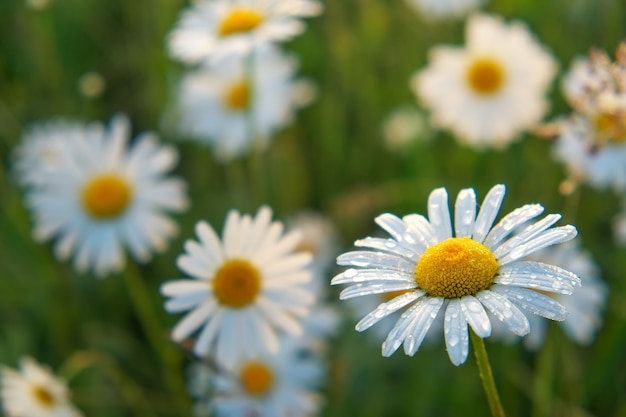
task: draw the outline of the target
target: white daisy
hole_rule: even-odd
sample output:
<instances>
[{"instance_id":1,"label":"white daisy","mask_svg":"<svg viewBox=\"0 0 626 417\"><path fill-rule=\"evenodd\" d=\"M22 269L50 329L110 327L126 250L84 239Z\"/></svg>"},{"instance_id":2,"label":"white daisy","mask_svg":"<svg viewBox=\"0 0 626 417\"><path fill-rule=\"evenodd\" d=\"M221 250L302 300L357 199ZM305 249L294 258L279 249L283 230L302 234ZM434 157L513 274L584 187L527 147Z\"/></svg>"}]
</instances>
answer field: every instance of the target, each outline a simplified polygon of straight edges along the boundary
<instances>
[{"instance_id":1,"label":"white daisy","mask_svg":"<svg viewBox=\"0 0 626 417\"><path fill-rule=\"evenodd\" d=\"M567 311L553 299L533 290L570 294L581 281L575 274L555 266L520 259L540 249L572 239L578 233L573 225L551 228L562 216L553 213L526 227L511 237L523 224L541 214L544 208L538 204L525 205L508 214L492 227L505 193L504 185L496 185L489 191L478 213L474 189L463 189L456 199L453 227L448 206L448 195L444 188L433 190L428 199L428 221L423 215L411 214L400 218L388 213L378 216L376 222L391 235L391 239L371 237L356 241L355 245L367 249L343 254L338 257L338 264L352 266L332 280L332 284L353 284L341 292L340 299L404 290L408 292L378 306L356 325L357 331L363 331L399 309L409 307L400 317L382 345L383 356L389 356L404 343L405 354L412 355L418 350L427 332L441 310L445 317L444 324L445 341L451 361L457 366L466 360L468 352L468 323L479 337L485 338L491 334L491 324L485 308L506 324L513 333L522 336L530 331L528 320L518 307L554 320L564 320Z\"/></svg>"},{"instance_id":2,"label":"white daisy","mask_svg":"<svg viewBox=\"0 0 626 417\"><path fill-rule=\"evenodd\" d=\"M431 133L425 115L414 107L410 106L404 106L396 109L389 114L383 122L382 131L382 135L386 149L399 154L406 154L412 145L418 142L424 142L431 139Z\"/></svg>"},{"instance_id":3,"label":"white daisy","mask_svg":"<svg viewBox=\"0 0 626 417\"><path fill-rule=\"evenodd\" d=\"M507 25L500 17L475 14L468 19L466 30L466 48L444 46L435 47L429 57L430 64L427 68L418 72L412 79L412 89L424 105L431 110L431 120L434 125L451 130L461 142L480 148L489 147L503 148L519 136L522 131L534 127L547 111L548 103L544 96L556 71L555 61L547 50L537 42L524 24L516 22Z\"/></svg>"},{"instance_id":4,"label":"white daisy","mask_svg":"<svg viewBox=\"0 0 626 417\"><path fill-rule=\"evenodd\" d=\"M276 130L290 122L296 108L293 95L295 84L296 61L273 46L255 52L251 78L246 69L246 59L235 56L221 61L215 65L198 69L187 74L182 80L178 100L180 129L184 134L214 147L216 156L223 160L234 158L248 152L256 142L265 145Z\"/></svg>"},{"instance_id":5,"label":"white daisy","mask_svg":"<svg viewBox=\"0 0 626 417\"><path fill-rule=\"evenodd\" d=\"M413 8L426 18L438 19L453 18L459 18L471 11L477 9L485 3L485 0L406 0L408 5Z\"/></svg>"},{"instance_id":6,"label":"white daisy","mask_svg":"<svg viewBox=\"0 0 626 417\"><path fill-rule=\"evenodd\" d=\"M305 28L299 18L318 15L322 10L322 5L316 0L197 0L192 7L183 11L177 26L169 35L169 52L175 58L188 63L215 62L228 55L246 55L255 48L272 42L285 41L302 32Z\"/></svg>"},{"instance_id":7,"label":"white daisy","mask_svg":"<svg viewBox=\"0 0 626 417\"><path fill-rule=\"evenodd\" d=\"M0 370L1 380L0 391L3 407L7 417L79 417L83 415L74 407L69 398L68 388L64 382L56 378L48 368L40 365L33 358L23 358L20 362L20 372L3 366Z\"/></svg>"},{"instance_id":8,"label":"white daisy","mask_svg":"<svg viewBox=\"0 0 626 417\"><path fill-rule=\"evenodd\" d=\"M122 269L126 260L122 247L126 246L137 261L146 262L151 258L151 251L163 251L167 246L168 240L177 233L177 225L165 214L169 211L177 212L185 209L188 204L185 194L185 183L180 179L165 176L177 162L177 152L172 148L159 145L154 134L148 133L141 134L128 149L130 129L127 117L120 116L113 118L108 131L96 126L77 131L74 135L65 139L59 153L59 163L46 170L46 177L27 195L27 203L34 215L34 239L41 241L56 239L55 254L62 261L73 255L75 268L81 272L92 269L100 276Z\"/></svg>"},{"instance_id":9,"label":"white daisy","mask_svg":"<svg viewBox=\"0 0 626 417\"><path fill-rule=\"evenodd\" d=\"M264 355L239 361L222 373L211 373L212 390L210 395L201 396L200 401L208 402L208 407L218 417L250 416L261 417L284 417L317 415L322 403L322 398L316 390L320 385L325 374L325 370L318 356L303 356L297 346L286 340L281 346L280 352L270 355ZM192 390L197 392L207 384L196 380L197 387Z\"/></svg>"},{"instance_id":10,"label":"white daisy","mask_svg":"<svg viewBox=\"0 0 626 417\"><path fill-rule=\"evenodd\" d=\"M230 366L242 357L254 356L260 351L278 351L277 329L292 334L301 333L301 325L297 318L305 316L315 297L304 285L310 280L312 274L305 268L311 259L310 253L294 252L300 240L300 234L294 231L283 236L283 223L271 220L272 212L268 207L262 207L254 218L248 215L241 216L235 209L230 211L225 222L222 243L214 231L206 222L200 222L195 226L199 241L188 240L185 244L186 253L180 256L177 261L178 267L193 278L165 282L161 288L162 294L170 298L165 304L165 309L171 314L191 310L173 329L172 338L179 343L201 328L193 350L199 356L212 356L218 363Z\"/></svg>"},{"instance_id":11,"label":"white daisy","mask_svg":"<svg viewBox=\"0 0 626 417\"><path fill-rule=\"evenodd\" d=\"M564 118L558 122L559 134L555 146L555 157L566 164L570 175L575 182L585 182L600 189L610 187L617 191L626 190L626 44L622 43L618 49L615 63L603 52L595 49L590 51L588 59L576 59L563 81L563 92L575 112L568 118Z\"/></svg>"},{"instance_id":12,"label":"white daisy","mask_svg":"<svg viewBox=\"0 0 626 417\"><path fill-rule=\"evenodd\" d=\"M557 247L547 248L537 252L529 257L534 261L565 266L571 271L582 278L582 286L575 291L571 296L565 296L561 294L550 295L565 307L568 312L568 317L559 324L568 336L574 341L580 344L590 344L602 323L602 312L606 304L606 299L608 295L608 290L606 285L599 276L599 271L590 254L582 249L577 243L571 241ZM539 349L543 343L547 325L547 321L534 315L529 318L533 330L524 340L524 344L530 349Z\"/></svg>"}]
</instances>

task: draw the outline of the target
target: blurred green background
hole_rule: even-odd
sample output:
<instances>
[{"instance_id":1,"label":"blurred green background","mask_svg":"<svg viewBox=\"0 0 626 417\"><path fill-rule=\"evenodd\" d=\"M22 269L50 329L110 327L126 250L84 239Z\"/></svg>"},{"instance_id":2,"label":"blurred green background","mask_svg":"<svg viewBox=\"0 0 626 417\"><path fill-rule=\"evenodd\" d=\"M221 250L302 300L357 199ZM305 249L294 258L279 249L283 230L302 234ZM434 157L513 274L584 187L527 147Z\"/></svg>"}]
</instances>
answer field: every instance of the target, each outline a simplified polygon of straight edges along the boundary
<instances>
[{"instance_id":1,"label":"blurred green background","mask_svg":"<svg viewBox=\"0 0 626 417\"><path fill-rule=\"evenodd\" d=\"M300 73L318 83L318 99L299 114L294 124L278 133L262 161L246 160L235 163L243 175L233 183L232 167L214 163L209 150L178 139L168 127L162 112L170 105L183 67L167 57L164 40L186 2L179 0L54 0L40 10L21 0L1 0L0 13L0 363L14 368L22 355L30 355L68 374L93 363L71 380L74 402L89 416L178 416L191 404L184 387L185 367L193 359L168 341L167 331L179 317L165 315L158 289L160 282L180 276L173 262L198 219L206 219L220 230L226 211L233 207L250 213L263 203L271 204L279 220L304 207L320 210L335 221L344 245L375 231L373 216L385 211L397 213L425 212L427 195L435 187L446 186L452 196L465 187L475 187L480 200L494 183L506 183L508 190L503 213L527 202L541 202L548 212L562 212L565 222L577 225L584 246L592 253L611 289L604 324L592 346L582 348L569 342L556 326L550 329L548 343L536 354L527 353L520 344L509 346L486 340L495 375L508 416L626 416L626 251L614 245L610 220L620 209L620 196L583 187L568 198L556 191L564 178L564 168L551 159L551 143L528 134L505 151L478 152L458 145L450 135L435 131L433 141L414 144L402 153L389 153L382 143L381 124L394 108L416 103L408 87L410 75L425 65L428 48L438 43L464 44L464 21L429 22L422 19L401 0L343 0L326 2L325 14L308 22L308 31L285 46L300 58ZM168 366L148 342L129 299L126 281L118 274L102 280L74 273L70 265L56 263L49 244L39 245L31 239L31 223L11 174L11 150L28 124L58 116L74 119L107 121L116 112L128 113L135 133L152 129L179 148L182 156L176 173L187 179L193 208L178 218L182 230L167 252L146 266L131 265L128 270L148 288L156 320L161 325ZM452 366L442 345L424 347L412 359L399 352L387 359L380 357L380 346L353 330L354 319L344 313L341 331L332 344L323 415L335 417L454 416L486 416L489 412L472 355L460 368ZM611 52L626 35L626 2L619 0L491 0L484 10L525 21L559 61L562 74L573 59L595 45ZM89 99L80 93L77 80L88 72L98 72L107 84L101 96ZM556 81L553 86L550 118L568 111ZM264 176L251 175L257 168L260 163Z\"/></svg>"}]
</instances>

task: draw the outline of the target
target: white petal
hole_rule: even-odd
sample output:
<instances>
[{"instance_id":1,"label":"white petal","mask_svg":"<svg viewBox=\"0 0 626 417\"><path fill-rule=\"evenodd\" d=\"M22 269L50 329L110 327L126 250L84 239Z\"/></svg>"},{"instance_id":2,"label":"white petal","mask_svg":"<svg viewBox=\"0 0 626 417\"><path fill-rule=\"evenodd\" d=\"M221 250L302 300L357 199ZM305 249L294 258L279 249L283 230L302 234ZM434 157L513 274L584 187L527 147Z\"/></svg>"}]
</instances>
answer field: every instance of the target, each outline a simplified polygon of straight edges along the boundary
<instances>
[{"instance_id":1,"label":"white petal","mask_svg":"<svg viewBox=\"0 0 626 417\"><path fill-rule=\"evenodd\" d=\"M523 288L498 285L494 285L491 290L506 297L512 302L528 311L546 318L559 321L563 321L567 316L567 310L560 304L552 298L537 292Z\"/></svg>"},{"instance_id":2,"label":"white petal","mask_svg":"<svg viewBox=\"0 0 626 417\"><path fill-rule=\"evenodd\" d=\"M404 259L394 255L384 253L368 251L352 251L340 255L337 259L337 264L340 265L352 266L364 268L377 268L404 271L409 271L415 269L415 262Z\"/></svg>"},{"instance_id":3,"label":"white petal","mask_svg":"<svg viewBox=\"0 0 626 417\"><path fill-rule=\"evenodd\" d=\"M498 213L502 203L506 190L504 185L500 184L491 188L484 200L482 204L474 225L473 232L473 239L481 243L482 243L489 232Z\"/></svg>"},{"instance_id":4,"label":"white petal","mask_svg":"<svg viewBox=\"0 0 626 417\"><path fill-rule=\"evenodd\" d=\"M452 231L449 207L448 204L448 195L445 188L438 188L431 192L428 201L428 219L433 228L434 234L439 242L452 237Z\"/></svg>"},{"instance_id":5,"label":"white petal","mask_svg":"<svg viewBox=\"0 0 626 417\"><path fill-rule=\"evenodd\" d=\"M501 266L496 277L495 276L494 282L505 285L530 288L531 289L559 293L568 295L573 292L575 286L580 285L580 279L574 274L562 268L552 265L529 261L519 261L507 265Z\"/></svg>"},{"instance_id":6,"label":"white petal","mask_svg":"<svg viewBox=\"0 0 626 417\"><path fill-rule=\"evenodd\" d=\"M221 264L223 260L222 250L219 238L213 228L207 223L202 221L201 221L196 224L195 229L196 234L200 240L207 251L207 256L211 256L216 264Z\"/></svg>"},{"instance_id":7,"label":"white petal","mask_svg":"<svg viewBox=\"0 0 626 417\"><path fill-rule=\"evenodd\" d=\"M467 322L461 308L460 299L454 299L450 301L445 313L444 326L444 331L446 346L451 362L456 366L458 366L466 361L469 349L468 333Z\"/></svg>"},{"instance_id":8,"label":"white petal","mask_svg":"<svg viewBox=\"0 0 626 417\"><path fill-rule=\"evenodd\" d=\"M561 218L561 214L550 214L540 221L526 228L525 230L509 239L501 245L493 252L495 257L499 259L507 254L516 247L532 239L551 226Z\"/></svg>"},{"instance_id":9,"label":"white petal","mask_svg":"<svg viewBox=\"0 0 626 417\"><path fill-rule=\"evenodd\" d=\"M544 210L543 206L536 204L528 204L514 210L508 214L497 223L489 233L483 244L493 251L497 249L498 244L518 227L527 221L541 214Z\"/></svg>"},{"instance_id":10,"label":"white petal","mask_svg":"<svg viewBox=\"0 0 626 417\"><path fill-rule=\"evenodd\" d=\"M425 246L422 242L420 236L401 219L396 216L389 213L385 213L378 216L375 220L377 224L385 230L397 241L405 244L412 248L416 252L421 253L425 250Z\"/></svg>"},{"instance_id":11,"label":"white petal","mask_svg":"<svg viewBox=\"0 0 626 417\"><path fill-rule=\"evenodd\" d=\"M491 324L489 318L480 302L474 297L469 295L461 298L460 303L461 309L468 323L479 337L484 338L491 335Z\"/></svg>"},{"instance_id":12,"label":"white petal","mask_svg":"<svg viewBox=\"0 0 626 417\"><path fill-rule=\"evenodd\" d=\"M201 282L194 280L189 280L185 279L181 280L168 281L162 284L160 288L161 295L172 297L185 296L194 293L201 293L206 295L209 289L209 285L205 282Z\"/></svg>"},{"instance_id":13,"label":"white petal","mask_svg":"<svg viewBox=\"0 0 626 417\"><path fill-rule=\"evenodd\" d=\"M218 310L213 317L209 318L207 322L200 333L194 345L193 351L199 356L202 357L206 356L209 352L210 349L213 344L215 337L220 327L223 310Z\"/></svg>"},{"instance_id":14,"label":"white petal","mask_svg":"<svg viewBox=\"0 0 626 417\"><path fill-rule=\"evenodd\" d=\"M378 294L395 291L416 289L416 285L415 282L381 282L373 281L371 282L356 284L344 289L340 294L339 299L344 300L365 295Z\"/></svg>"},{"instance_id":15,"label":"white petal","mask_svg":"<svg viewBox=\"0 0 626 417\"><path fill-rule=\"evenodd\" d=\"M372 237L368 237L363 239L355 241L354 245L358 247L364 247L395 254L404 258L414 261L418 258L419 254L412 249L411 247L404 244L393 239L385 239Z\"/></svg>"},{"instance_id":16,"label":"white petal","mask_svg":"<svg viewBox=\"0 0 626 417\"><path fill-rule=\"evenodd\" d=\"M409 328L410 330L404 341L404 350L407 355L414 355L421 345L430 327L437 316L445 299L441 298L429 298L427 302L423 303L423 308L419 309L414 313L416 319L413 320Z\"/></svg>"},{"instance_id":17,"label":"white petal","mask_svg":"<svg viewBox=\"0 0 626 417\"><path fill-rule=\"evenodd\" d=\"M410 214L403 217L403 221L407 224L409 228L413 229L423 245L426 248L435 244L439 242L434 234L432 226L424 216L417 214Z\"/></svg>"},{"instance_id":18,"label":"white petal","mask_svg":"<svg viewBox=\"0 0 626 417\"><path fill-rule=\"evenodd\" d=\"M545 232L533 239L511 250L510 253L499 260L499 265L504 265L526 256L536 251L552 245L565 242L574 238L577 234L577 229L573 226L567 225L560 227L551 229Z\"/></svg>"},{"instance_id":19,"label":"white petal","mask_svg":"<svg viewBox=\"0 0 626 417\"><path fill-rule=\"evenodd\" d=\"M350 268L339 274L332 279L331 285L350 283L355 283L373 281L407 282L411 282L415 283L415 279L413 273L408 271L404 272L400 271L390 271L374 269L362 269Z\"/></svg>"},{"instance_id":20,"label":"white petal","mask_svg":"<svg viewBox=\"0 0 626 417\"><path fill-rule=\"evenodd\" d=\"M355 329L360 332L369 328L385 317L406 306L415 300L425 295L425 292L420 290L415 290L396 297L389 301L381 304L374 310L368 314L356 324Z\"/></svg>"},{"instance_id":21,"label":"white petal","mask_svg":"<svg viewBox=\"0 0 626 417\"><path fill-rule=\"evenodd\" d=\"M528 320L524 314L505 297L492 291L485 290L478 293L476 297L485 307L501 321L505 323L509 329L515 334L519 336L524 336L530 332L530 326Z\"/></svg>"},{"instance_id":22,"label":"white petal","mask_svg":"<svg viewBox=\"0 0 626 417\"><path fill-rule=\"evenodd\" d=\"M215 300L209 298L207 301L185 316L174 328L172 332L172 339L177 342L180 342L194 332L217 308L217 304Z\"/></svg>"},{"instance_id":23,"label":"white petal","mask_svg":"<svg viewBox=\"0 0 626 417\"><path fill-rule=\"evenodd\" d=\"M474 189L462 189L457 196L455 207L455 237L472 237L476 213L476 195Z\"/></svg>"}]
</instances>

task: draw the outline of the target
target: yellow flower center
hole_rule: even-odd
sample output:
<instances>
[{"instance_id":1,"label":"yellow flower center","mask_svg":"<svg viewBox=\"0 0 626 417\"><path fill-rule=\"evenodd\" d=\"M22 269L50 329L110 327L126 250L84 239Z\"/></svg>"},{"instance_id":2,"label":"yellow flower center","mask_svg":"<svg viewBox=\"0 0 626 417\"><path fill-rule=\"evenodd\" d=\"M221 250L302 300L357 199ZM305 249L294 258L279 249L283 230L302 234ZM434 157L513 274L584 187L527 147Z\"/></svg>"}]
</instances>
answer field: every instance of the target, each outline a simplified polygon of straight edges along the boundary
<instances>
[{"instance_id":1,"label":"yellow flower center","mask_svg":"<svg viewBox=\"0 0 626 417\"><path fill-rule=\"evenodd\" d=\"M415 270L415 278L418 285L431 296L437 297L456 298L474 294L489 287L492 283L498 268L497 260L491 251L484 245L467 237L461 238L450 238L428 248L418 261Z\"/></svg>"},{"instance_id":2,"label":"yellow flower center","mask_svg":"<svg viewBox=\"0 0 626 417\"><path fill-rule=\"evenodd\" d=\"M38 404L44 408L51 408L54 406L55 402L54 396L50 392L50 391L43 387L39 386L34 386L30 389L32 389L32 395L35 400Z\"/></svg>"},{"instance_id":3,"label":"yellow flower center","mask_svg":"<svg viewBox=\"0 0 626 417\"><path fill-rule=\"evenodd\" d=\"M249 84L245 81L241 81L231 85L226 91L224 95L224 103L226 107L232 110L237 111L242 111L247 109L249 105L251 93Z\"/></svg>"},{"instance_id":4,"label":"yellow flower center","mask_svg":"<svg viewBox=\"0 0 626 417\"><path fill-rule=\"evenodd\" d=\"M132 197L132 192L128 183L116 174L103 174L91 179L84 187L82 193L82 200L83 206L87 213L94 218L102 220L116 217L122 213L127 209Z\"/></svg>"},{"instance_id":5,"label":"yellow flower center","mask_svg":"<svg viewBox=\"0 0 626 417\"><path fill-rule=\"evenodd\" d=\"M253 302L256 298L260 291L261 281L260 275L257 269L247 261L234 259L227 261L222 265L215 275L212 285L214 293L219 302L227 306L237 308L243 307Z\"/></svg>"},{"instance_id":6,"label":"yellow flower center","mask_svg":"<svg viewBox=\"0 0 626 417\"><path fill-rule=\"evenodd\" d=\"M243 386L247 393L254 396L261 396L266 394L270 391L274 384L274 374L271 368L260 362L251 362L246 364L241 371L240 379Z\"/></svg>"},{"instance_id":7,"label":"yellow flower center","mask_svg":"<svg viewBox=\"0 0 626 417\"><path fill-rule=\"evenodd\" d=\"M249 32L263 22L264 18L258 11L251 8L244 7L240 7L233 10L225 16L220 25L219 30L219 36L226 36L238 33Z\"/></svg>"},{"instance_id":8,"label":"yellow flower center","mask_svg":"<svg viewBox=\"0 0 626 417\"><path fill-rule=\"evenodd\" d=\"M617 144L626 143L626 112L601 112L596 115L593 121L599 137L599 142L611 142Z\"/></svg>"},{"instance_id":9,"label":"yellow flower center","mask_svg":"<svg viewBox=\"0 0 626 417\"><path fill-rule=\"evenodd\" d=\"M505 71L501 64L497 61L491 58L480 58L474 60L468 68L466 75L466 80L470 88L477 94L486 96L491 95L499 91L504 84L505 76Z\"/></svg>"}]
</instances>

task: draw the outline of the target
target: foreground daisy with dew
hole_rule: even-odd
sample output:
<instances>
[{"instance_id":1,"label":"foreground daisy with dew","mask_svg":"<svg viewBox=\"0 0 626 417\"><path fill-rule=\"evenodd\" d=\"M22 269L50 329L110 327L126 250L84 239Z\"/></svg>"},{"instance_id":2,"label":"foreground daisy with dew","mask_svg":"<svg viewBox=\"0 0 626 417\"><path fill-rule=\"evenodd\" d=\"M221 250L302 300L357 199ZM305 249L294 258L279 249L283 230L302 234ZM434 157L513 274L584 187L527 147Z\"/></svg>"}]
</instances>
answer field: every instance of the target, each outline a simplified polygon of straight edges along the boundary
<instances>
[{"instance_id":1,"label":"foreground daisy with dew","mask_svg":"<svg viewBox=\"0 0 626 417\"><path fill-rule=\"evenodd\" d=\"M83 415L70 402L68 388L64 382L56 378L48 368L41 365L31 358L22 358L20 365L20 372L3 366L0 372L1 379L0 388L0 395L3 407L7 417L79 417Z\"/></svg>"},{"instance_id":2,"label":"foreground daisy with dew","mask_svg":"<svg viewBox=\"0 0 626 417\"><path fill-rule=\"evenodd\" d=\"M444 336L449 357L454 365L465 363L469 351L468 323L472 330L474 342L491 335L491 324L487 310L503 322L509 330L522 337L531 331L523 310L554 320L564 320L567 312L558 302L538 291L570 295L581 280L576 275L559 267L521 259L540 249L572 239L577 233L575 226L552 227L562 216L551 213L542 219L528 224L544 211L540 204L527 204L506 215L493 227L505 194L505 185L496 185L488 193L477 215L477 201L474 189L462 189L456 198L453 226L448 205L448 194L444 188L435 189L428 198L428 218L418 214L410 214L401 218L388 213L377 216L376 221L392 238L370 237L356 241L355 245L365 249L341 254L337 264L351 267L332 279L332 284L352 284L341 292L340 299L401 291L405 292L381 304L355 325L358 331L364 331L389 315L407 306L382 345L382 355L389 356L403 344L405 353L411 356L417 351L438 314L444 314Z\"/></svg>"},{"instance_id":3,"label":"foreground daisy with dew","mask_svg":"<svg viewBox=\"0 0 626 417\"><path fill-rule=\"evenodd\" d=\"M195 229L200 241L188 240L185 244L185 253L177 259L178 268L193 278L166 282L161 287L162 294L170 299L166 301L165 308L170 314L191 310L173 329L172 338L179 343L201 328L193 349L194 353L202 357L209 356L221 365L232 366L242 358L255 356L261 352L276 352L279 347L277 330L294 335L301 333L301 325L298 319L306 315L315 298L312 292L304 286L311 280L311 272L306 268L312 258L308 252L295 252L300 240L300 234L294 231L283 235L283 223L272 220L272 211L264 205L254 217L232 210L228 213L221 242L213 229L205 221L198 222Z\"/></svg>"}]
</instances>

